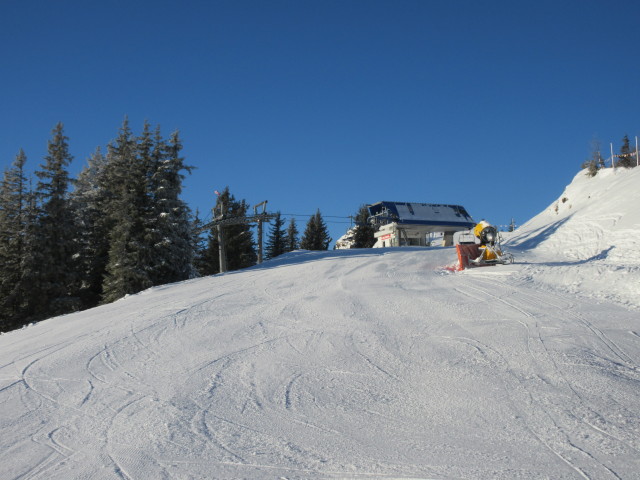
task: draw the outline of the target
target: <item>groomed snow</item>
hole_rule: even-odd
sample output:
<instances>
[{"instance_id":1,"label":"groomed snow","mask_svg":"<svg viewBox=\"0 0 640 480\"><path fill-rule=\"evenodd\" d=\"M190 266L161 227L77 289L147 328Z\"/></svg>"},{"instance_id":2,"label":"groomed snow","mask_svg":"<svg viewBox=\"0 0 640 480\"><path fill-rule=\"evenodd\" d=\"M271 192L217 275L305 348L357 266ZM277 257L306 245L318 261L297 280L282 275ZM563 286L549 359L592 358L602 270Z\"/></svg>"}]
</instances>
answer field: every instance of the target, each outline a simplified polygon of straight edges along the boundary
<instances>
[{"instance_id":1,"label":"groomed snow","mask_svg":"<svg viewBox=\"0 0 640 480\"><path fill-rule=\"evenodd\" d=\"M578 176L565 193L569 200L542 213L514 234L510 246L519 264L451 273L441 268L455 259L453 248L344 250L329 252L295 252L252 269L155 288L102 307L53 319L0 336L0 479L369 478L530 478L577 479L640 478L640 320L637 309L640 285L623 286L623 278L637 279L638 251L625 254L627 232L640 233L639 221L627 210L604 210L591 214L583 194L605 198L602 190L639 189L639 169L587 179ZM602 270L611 282L604 293L594 273Z\"/></svg>"}]
</instances>

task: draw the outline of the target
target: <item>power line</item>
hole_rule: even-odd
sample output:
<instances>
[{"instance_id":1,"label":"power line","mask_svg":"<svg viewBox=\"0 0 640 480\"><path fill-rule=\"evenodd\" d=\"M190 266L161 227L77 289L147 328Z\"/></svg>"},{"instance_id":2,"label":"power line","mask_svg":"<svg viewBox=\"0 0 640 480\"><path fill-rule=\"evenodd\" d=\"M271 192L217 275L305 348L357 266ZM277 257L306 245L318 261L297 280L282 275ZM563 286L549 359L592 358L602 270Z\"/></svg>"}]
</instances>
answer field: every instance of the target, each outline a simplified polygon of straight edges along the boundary
<instances>
[{"instance_id":1,"label":"power line","mask_svg":"<svg viewBox=\"0 0 640 480\"><path fill-rule=\"evenodd\" d=\"M329 219L324 222L330 224L348 225L352 225L354 216L334 215L322 215L323 219ZM232 219L230 218L225 221L211 219L212 216L210 211L209 214L202 221L203 225L201 228L202 232L217 223L226 224L237 223L237 219ZM305 214L281 213L282 217L296 217L311 218L316 214ZM260 214L260 219L268 222L274 218L276 214L270 214L265 217ZM254 216L249 215L249 216L243 218L240 223L244 223L248 217L255 222Z\"/></svg>"},{"instance_id":2,"label":"power line","mask_svg":"<svg viewBox=\"0 0 640 480\"><path fill-rule=\"evenodd\" d=\"M315 213L310 214L284 213L279 213L283 217L303 217L307 218L311 217L315 215ZM337 215L327 215L321 214L323 218L331 218L338 219L349 220L353 218L353 216ZM211 218L211 211L209 212L205 218ZM343 223L349 223L348 221Z\"/></svg>"},{"instance_id":3,"label":"power line","mask_svg":"<svg viewBox=\"0 0 640 480\"><path fill-rule=\"evenodd\" d=\"M311 217L315 215L315 213L313 214L297 214L285 213L281 213L282 216L292 217L290 216L299 217ZM347 219L352 218L349 216L345 216L327 215L321 214L323 218L334 218Z\"/></svg>"}]
</instances>

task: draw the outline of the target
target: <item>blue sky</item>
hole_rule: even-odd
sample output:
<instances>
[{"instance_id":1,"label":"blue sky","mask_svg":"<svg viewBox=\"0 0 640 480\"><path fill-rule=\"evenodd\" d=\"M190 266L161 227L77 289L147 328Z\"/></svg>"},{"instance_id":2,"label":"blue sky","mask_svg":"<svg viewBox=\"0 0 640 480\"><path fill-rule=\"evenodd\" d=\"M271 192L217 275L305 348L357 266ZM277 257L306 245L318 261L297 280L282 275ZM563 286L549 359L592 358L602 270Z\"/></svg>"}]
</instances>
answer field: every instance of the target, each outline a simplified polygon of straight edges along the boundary
<instances>
[{"instance_id":1,"label":"blue sky","mask_svg":"<svg viewBox=\"0 0 640 480\"><path fill-rule=\"evenodd\" d=\"M495 224L523 223L555 200L589 154L591 140L598 138L607 152L611 141L618 150L623 135L640 136L640 64L638 60L640 3L636 1L382 1L370 0L316 1L65 1L2 0L0 22L0 166L4 170L22 147L32 169L42 162L53 125L63 121L75 159L72 171L75 175L95 148L113 140L126 114L137 134L146 118L165 132L181 131L187 163L197 168L185 183L184 199L206 215L214 201L213 191L228 186L236 196L254 204L268 199L270 209L297 215L300 230L318 207L328 221L334 241L348 228L348 218L363 204L384 200L461 204L478 220L484 218Z\"/></svg>"}]
</instances>

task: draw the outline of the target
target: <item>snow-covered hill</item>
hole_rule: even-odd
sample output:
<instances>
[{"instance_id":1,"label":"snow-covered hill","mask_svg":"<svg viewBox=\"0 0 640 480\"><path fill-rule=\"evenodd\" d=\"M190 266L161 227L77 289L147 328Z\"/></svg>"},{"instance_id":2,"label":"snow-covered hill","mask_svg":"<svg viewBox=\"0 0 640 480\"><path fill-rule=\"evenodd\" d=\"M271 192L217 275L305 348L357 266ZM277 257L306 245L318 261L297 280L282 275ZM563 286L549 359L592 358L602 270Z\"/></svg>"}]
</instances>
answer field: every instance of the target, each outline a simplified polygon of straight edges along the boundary
<instances>
[{"instance_id":1,"label":"snow-covered hill","mask_svg":"<svg viewBox=\"0 0 640 480\"><path fill-rule=\"evenodd\" d=\"M525 263L450 273L440 267L455 262L453 248L344 250L329 252L295 252L248 270L158 287L93 310L60 317L0 336L0 479L365 478L593 478L640 478L640 319L637 311L607 300L632 302L617 279L637 275L637 252L624 254L625 233L640 230L629 210L609 210L605 189L621 197L638 187L640 170L584 179L578 175L561 198L557 215L553 206L520 229L509 242L518 260ZM616 279L598 299L585 298L598 290L598 270ZM579 280L581 286L577 296L570 282Z\"/></svg>"},{"instance_id":2,"label":"snow-covered hill","mask_svg":"<svg viewBox=\"0 0 640 480\"><path fill-rule=\"evenodd\" d=\"M531 262L521 272L524 279L556 289L600 299L608 299L636 308L640 307L640 168L632 169L600 170L596 177L588 177L584 171L579 172L557 201L516 231L508 245L519 252L519 260Z\"/></svg>"}]
</instances>

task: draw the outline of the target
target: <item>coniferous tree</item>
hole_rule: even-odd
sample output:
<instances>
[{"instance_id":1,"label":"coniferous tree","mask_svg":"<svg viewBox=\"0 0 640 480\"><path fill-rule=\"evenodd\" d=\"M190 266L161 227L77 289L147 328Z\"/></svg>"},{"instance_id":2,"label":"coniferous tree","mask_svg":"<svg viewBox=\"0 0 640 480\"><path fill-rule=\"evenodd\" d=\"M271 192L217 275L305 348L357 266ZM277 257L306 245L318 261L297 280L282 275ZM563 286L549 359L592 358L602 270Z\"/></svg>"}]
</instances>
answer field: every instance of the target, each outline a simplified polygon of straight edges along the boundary
<instances>
[{"instance_id":1,"label":"coniferous tree","mask_svg":"<svg viewBox=\"0 0 640 480\"><path fill-rule=\"evenodd\" d=\"M622 140L622 145L620 151L620 156L617 163L617 166L628 168L635 166L635 159L633 159L629 140L628 135L625 134Z\"/></svg>"},{"instance_id":2,"label":"coniferous tree","mask_svg":"<svg viewBox=\"0 0 640 480\"><path fill-rule=\"evenodd\" d=\"M138 168L131 173L140 176L141 188L141 200L139 214L143 231L140 249L144 254L141 260L151 285L157 285L162 274L160 265L164 264L163 256L157 257L158 251L163 244L163 233L159 225L159 221L161 210L156 199L156 194L160 191L159 180L156 175L160 165L163 161L166 144L160 135L159 126L152 134L150 122L144 121L142 135L133 138L135 151L134 155Z\"/></svg>"},{"instance_id":3,"label":"coniferous tree","mask_svg":"<svg viewBox=\"0 0 640 480\"><path fill-rule=\"evenodd\" d=\"M24 151L20 150L10 169L6 169L0 188L0 332L7 331L22 325L23 316L22 303L25 290L22 281L22 262L24 255L24 239L26 231L26 212L29 193L27 189L27 181L24 170L26 159Z\"/></svg>"},{"instance_id":4,"label":"coniferous tree","mask_svg":"<svg viewBox=\"0 0 640 480\"><path fill-rule=\"evenodd\" d=\"M213 226L208 230L205 245L197 262L199 274L203 276L220 273L219 250L218 230L217 226Z\"/></svg>"},{"instance_id":5,"label":"coniferous tree","mask_svg":"<svg viewBox=\"0 0 640 480\"><path fill-rule=\"evenodd\" d=\"M266 251L265 258L270 259L274 258L286 252L286 238L287 232L283 229L284 221L281 217L281 213L277 212L272 226L271 227L268 237L265 250Z\"/></svg>"},{"instance_id":6,"label":"coniferous tree","mask_svg":"<svg viewBox=\"0 0 640 480\"><path fill-rule=\"evenodd\" d=\"M9 321L18 325L50 316L93 306L101 299L106 302L157 284L181 280L194 275L193 252L197 243L188 207L180 198L184 170L190 171L180 154L182 147L178 134L173 134L167 142L161 138L159 127L153 136L146 121L141 137L133 137L126 118L117 138L110 146L105 157L98 149L79 175L73 192L69 193L69 187L73 182L66 170L72 161L62 123L55 127L44 163L36 173L39 179L36 190L27 189L23 168L26 158L21 151L12 169L6 172L0 189L0 329Z\"/></svg>"},{"instance_id":7,"label":"coniferous tree","mask_svg":"<svg viewBox=\"0 0 640 480\"><path fill-rule=\"evenodd\" d=\"M150 225L151 207L149 188L150 157L145 152L139 156L139 150L147 147L142 140L143 146L138 146L125 118L118 137L109 147L105 177L109 194L106 202L106 214L110 217L109 256L103 288L103 302L113 301L127 294L132 294L153 286L152 258L153 250L151 243Z\"/></svg>"},{"instance_id":8,"label":"coniferous tree","mask_svg":"<svg viewBox=\"0 0 640 480\"><path fill-rule=\"evenodd\" d=\"M310 218L308 222L299 247L306 250L327 250L332 239L328 234L327 228L319 210Z\"/></svg>"},{"instance_id":9,"label":"coniferous tree","mask_svg":"<svg viewBox=\"0 0 640 480\"><path fill-rule=\"evenodd\" d=\"M290 220L287 230L285 240L285 252L290 252L299 249L299 242L298 238L299 234L296 223L295 219L292 217Z\"/></svg>"},{"instance_id":10,"label":"coniferous tree","mask_svg":"<svg viewBox=\"0 0 640 480\"><path fill-rule=\"evenodd\" d=\"M71 202L78 234L76 240L78 247L77 261L81 282L79 293L82 308L89 308L97 305L102 295L102 285L108 260L109 242L109 222L103 212L107 193L104 188L105 184L104 178L107 160L99 147L94 154L89 158L87 164L79 174L75 182L75 188L71 195Z\"/></svg>"},{"instance_id":11,"label":"coniferous tree","mask_svg":"<svg viewBox=\"0 0 640 480\"><path fill-rule=\"evenodd\" d=\"M41 279L39 267L40 257L40 253L38 248L40 231L38 227L39 211L37 204L36 196L30 180L29 192L26 199L25 220L25 230L23 249L23 256L21 262L21 301L20 308L22 313L21 318L24 323L37 318L36 311L44 311L46 308L46 300L40 296L40 287Z\"/></svg>"},{"instance_id":12,"label":"coniferous tree","mask_svg":"<svg viewBox=\"0 0 640 480\"><path fill-rule=\"evenodd\" d=\"M158 131L156 135L156 149L158 154L154 156L152 182L153 192L153 212L152 219L155 225L154 258L154 284L162 284L187 279L194 275L192 237L189 208L180 197L184 176L181 172L185 170L189 173L192 168L184 165L184 158L180 156L182 145L177 132L172 134L167 145L162 141Z\"/></svg>"},{"instance_id":13,"label":"coniferous tree","mask_svg":"<svg viewBox=\"0 0 640 480\"><path fill-rule=\"evenodd\" d=\"M368 222L369 216L368 208L363 204L356 215L355 220L356 224L354 234L354 241L353 248L372 248L376 241L374 236L375 232L375 228Z\"/></svg>"},{"instance_id":14,"label":"coniferous tree","mask_svg":"<svg viewBox=\"0 0 640 480\"><path fill-rule=\"evenodd\" d=\"M205 266L205 262L204 258L207 247L207 242L205 237L203 237L203 227L204 223L200 217L198 208L195 213L191 221L191 247L193 254L193 267L194 269L193 276L201 275Z\"/></svg>"},{"instance_id":15,"label":"coniferous tree","mask_svg":"<svg viewBox=\"0 0 640 480\"><path fill-rule=\"evenodd\" d=\"M31 227L30 251L26 273L32 282L32 289L28 300L30 313L34 319L40 319L76 310L80 307L77 295L79 288L79 278L74 257L77 252L75 225L68 193L71 180L67 169L72 160L62 123L58 123L52 133L53 137L48 144L48 153L45 157L45 162L36 173L39 179L35 193L37 208Z\"/></svg>"},{"instance_id":16,"label":"coniferous tree","mask_svg":"<svg viewBox=\"0 0 640 480\"><path fill-rule=\"evenodd\" d=\"M152 286L181 280L194 276L192 227L189 208L180 197L182 191L183 171L191 171L180 154L182 145L177 132L172 135L167 143L162 137L158 126L153 134L149 123L145 122L142 134L137 138L133 137L126 118L118 138L109 148L104 178L104 211L108 212L107 219L109 234L109 257L103 289L103 300L107 302Z\"/></svg>"}]
</instances>

